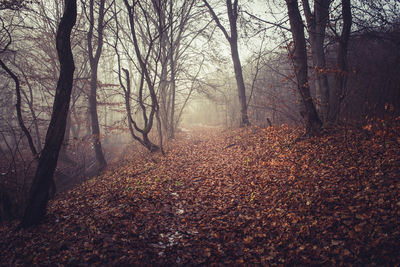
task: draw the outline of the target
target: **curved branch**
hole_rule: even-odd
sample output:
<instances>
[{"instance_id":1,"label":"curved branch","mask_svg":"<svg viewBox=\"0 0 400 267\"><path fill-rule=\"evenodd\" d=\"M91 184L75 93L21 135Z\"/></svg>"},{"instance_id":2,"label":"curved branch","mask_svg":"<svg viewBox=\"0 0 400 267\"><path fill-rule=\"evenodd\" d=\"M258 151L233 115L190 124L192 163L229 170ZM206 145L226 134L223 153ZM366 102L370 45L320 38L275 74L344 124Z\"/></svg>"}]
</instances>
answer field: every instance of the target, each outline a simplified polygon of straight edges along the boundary
<instances>
[{"instance_id":1,"label":"curved branch","mask_svg":"<svg viewBox=\"0 0 400 267\"><path fill-rule=\"evenodd\" d=\"M230 42L231 38L227 32L225 28L221 23L218 17L215 13L211 6L209 4L206 0L203 0L203 2L209 10L210 13L214 21L215 21L217 25L223 33L226 39Z\"/></svg>"},{"instance_id":2,"label":"curved branch","mask_svg":"<svg viewBox=\"0 0 400 267\"><path fill-rule=\"evenodd\" d=\"M28 143L31 151L35 159L38 159L38 154L29 131L26 127L23 121L21 109L21 100L20 87L20 83L18 78L4 63L0 58L0 64L3 69L7 72L14 81L16 86L15 91L16 89L17 101L16 106L18 122L21 128L28 140Z\"/></svg>"}]
</instances>

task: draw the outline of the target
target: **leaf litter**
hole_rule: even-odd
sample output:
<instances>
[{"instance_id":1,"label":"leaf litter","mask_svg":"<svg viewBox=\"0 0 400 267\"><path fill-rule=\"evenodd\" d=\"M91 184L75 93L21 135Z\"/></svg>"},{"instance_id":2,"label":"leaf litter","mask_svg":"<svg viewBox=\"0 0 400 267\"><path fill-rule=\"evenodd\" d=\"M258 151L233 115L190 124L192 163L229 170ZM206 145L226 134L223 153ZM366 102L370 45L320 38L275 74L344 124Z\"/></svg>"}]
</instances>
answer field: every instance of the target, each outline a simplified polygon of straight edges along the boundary
<instances>
[{"instance_id":1,"label":"leaf litter","mask_svg":"<svg viewBox=\"0 0 400 267\"><path fill-rule=\"evenodd\" d=\"M362 129L350 128L337 128L319 137L301 139L302 129L285 126L278 127L234 129L203 128L180 133L177 139L169 143L166 155L132 151L125 160L109 168L105 173L61 194L49 202L47 219L42 225L15 232L16 221L1 226L0 257L2 265L24 266L37 265L156 265L160 266L173 265L395 265L400 262L400 137L400 121L398 118L390 129L382 123Z\"/></svg>"}]
</instances>

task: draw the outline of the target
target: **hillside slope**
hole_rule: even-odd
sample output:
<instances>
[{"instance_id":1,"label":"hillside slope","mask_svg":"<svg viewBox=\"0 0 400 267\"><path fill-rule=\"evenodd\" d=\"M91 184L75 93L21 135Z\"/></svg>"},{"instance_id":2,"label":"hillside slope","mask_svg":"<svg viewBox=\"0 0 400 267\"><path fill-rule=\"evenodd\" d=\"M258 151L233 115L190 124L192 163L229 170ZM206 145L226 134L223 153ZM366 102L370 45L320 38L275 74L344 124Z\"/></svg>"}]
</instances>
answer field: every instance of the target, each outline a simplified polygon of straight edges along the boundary
<instances>
[{"instance_id":1,"label":"hillside slope","mask_svg":"<svg viewBox=\"0 0 400 267\"><path fill-rule=\"evenodd\" d=\"M127 159L116 167L74 189L60 195L49 203L48 218L44 224L24 231L12 232L15 222L0 227L0 261L2 265L127 265L273 265L277 264L330 265L394 265L400 263L400 127L368 126L362 130L338 129L333 133L310 139L301 140L301 129L285 127L253 128L230 130L223 130L215 128L195 129L187 133L181 133L177 139L170 143L165 156L133 150Z\"/></svg>"}]
</instances>

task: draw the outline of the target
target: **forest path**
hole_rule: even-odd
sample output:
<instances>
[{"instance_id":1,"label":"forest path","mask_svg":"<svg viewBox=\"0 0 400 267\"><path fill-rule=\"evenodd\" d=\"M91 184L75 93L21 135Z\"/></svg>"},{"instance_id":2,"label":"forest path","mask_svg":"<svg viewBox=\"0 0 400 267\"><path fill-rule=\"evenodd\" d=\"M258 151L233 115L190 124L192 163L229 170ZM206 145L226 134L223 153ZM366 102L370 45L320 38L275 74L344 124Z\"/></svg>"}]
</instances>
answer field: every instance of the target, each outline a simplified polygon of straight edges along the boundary
<instances>
[{"instance_id":1,"label":"forest path","mask_svg":"<svg viewBox=\"0 0 400 267\"><path fill-rule=\"evenodd\" d=\"M103 175L90 180L50 202L48 219L45 224L25 232L12 233L7 227L0 228L4 240L18 240L11 242L0 241L1 262L22 263L26 265L52 263L67 265L156 265L160 266L187 265L318 265L362 265L373 263L392 265L400 261L400 221L400 182L398 178L400 171L400 151L396 134L388 133L383 140L381 134L346 131L294 143L302 133L300 129L285 127L272 127L265 129L252 127L243 129L229 130L210 128L199 128L177 134L177 139L169 143L165 157L159 153L152 154L142 150L133 150L127 159L116 168L109 168Z\"/></svg>"}]
</instances>

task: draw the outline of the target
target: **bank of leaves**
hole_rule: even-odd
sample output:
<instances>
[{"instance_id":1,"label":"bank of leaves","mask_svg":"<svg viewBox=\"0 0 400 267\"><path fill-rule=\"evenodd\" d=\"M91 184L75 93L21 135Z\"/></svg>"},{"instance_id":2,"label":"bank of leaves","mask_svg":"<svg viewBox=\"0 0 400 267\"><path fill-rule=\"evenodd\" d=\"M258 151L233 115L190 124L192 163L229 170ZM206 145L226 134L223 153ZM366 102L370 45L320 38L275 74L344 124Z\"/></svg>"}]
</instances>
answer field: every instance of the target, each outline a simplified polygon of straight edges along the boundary
<instances>
[{"instance_id":1,"label":"bank of leaves","mask_svg":"<svg viewBox=\"0 0 400 267\"><path fill-rule=\"evenodd\" d=\"M68 192L57 196L49 205L49 215L44 224L30 229L13 232L16 222L1 227L0 256L2 264L9 265L203 265L394 265L400 262L400 119L387 124L383 120L358 129L347 127L332 129L319 137L302 138L302 129L284 126L277 127L224 130L211 127L182 132L176 140L170 143L165 156L134 150L122 164Z\"/></svg>"}]
</instances>

